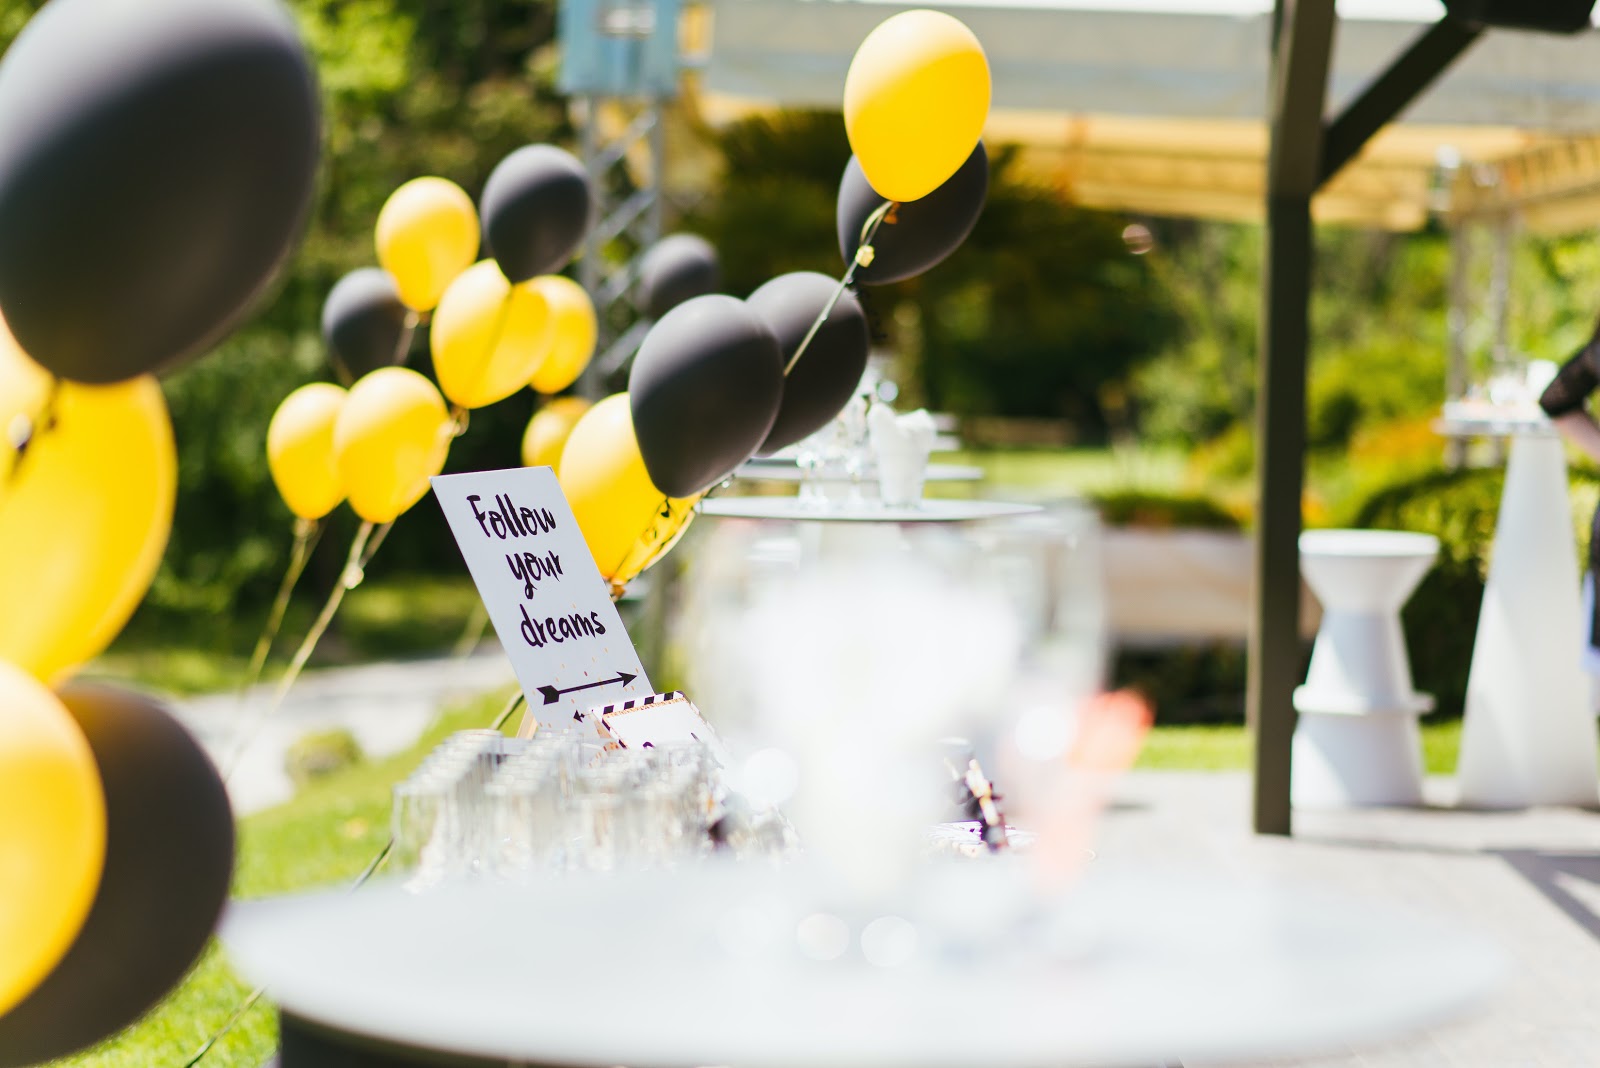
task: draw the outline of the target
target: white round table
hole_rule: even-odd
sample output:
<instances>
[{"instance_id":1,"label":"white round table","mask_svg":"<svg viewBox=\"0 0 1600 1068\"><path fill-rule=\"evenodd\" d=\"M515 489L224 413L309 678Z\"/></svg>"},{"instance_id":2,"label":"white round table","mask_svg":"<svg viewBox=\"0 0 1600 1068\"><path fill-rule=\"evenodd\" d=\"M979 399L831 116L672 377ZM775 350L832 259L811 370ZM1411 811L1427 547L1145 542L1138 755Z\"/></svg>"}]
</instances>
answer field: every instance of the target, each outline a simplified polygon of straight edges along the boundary
<instances>
[{"instance_id":1,"label":"white round table","mask_svg":"<svg viewBox=\"0 0 1600 1068\"><path fill-rule=\"evenodd\" d=\"M868 1068L994 1068L1163 1063L1175 1058L1217 1061L1296 1056L1391 1039L1443 1022L1480 1002L1503 973L1500 954L1480 939L1418 915L1322 896L1318 890L1223 882L1185 872L1118 872L1101 862L1086 882L1030 927L1006 919L1024 873L1014 865L951 861L923 873L901 913L916 920L910 948L901 939L892 965L870 963L859 933L887 907L843 915L850 934L838 959L814 960L801 953L803 920L827 900L798 869L708 867L668 875L565 879L525 888L483 885L443 889L419 898L391 886L233 905L221 931L230 960L249 981L265 986L297 1036L314 1031L316 1049L374 1046L423 1063L523 1064L681 1068L710 1064L770 1068L847 1064ZM962 937L941 939L925 917L940 907L968 927ZM341 1061L295 1056L297 1038L284 1045L282 1068Z\"/></svg>"},{"instance_id":2,"label":"white round table","mask_svg":"<svg viewBox=\"0 0 1600 1068\"><path fill-rule=\"evenodd\" d=\"M782 496L722 497L709 498L698 506L703 515L727 518L846 523L934 523L967 522L1034 514L1043 510L1037 505L981 500L925 499L915 508L890 507L872 499L859 502L828 502Z\"/></svg>"},{"instance_id":3,"label":"white round table","mask_svg":"<svg viewBox=\"0 0 1600 1068\"><path fill-rule=\"evenodd\" d=\"M741 465L735 472L735 477L742 480L794 483L806 481L808 475L794 462L769 463L752 461ZM931 463L925 469L925 482L978 482L984 480L985 472L980 466ZM876 471L862 473L862 485L876 486ZM814 480L830 484L849 483L849 478L823 478L812 474Z\"/></svg>"}]
</instances>

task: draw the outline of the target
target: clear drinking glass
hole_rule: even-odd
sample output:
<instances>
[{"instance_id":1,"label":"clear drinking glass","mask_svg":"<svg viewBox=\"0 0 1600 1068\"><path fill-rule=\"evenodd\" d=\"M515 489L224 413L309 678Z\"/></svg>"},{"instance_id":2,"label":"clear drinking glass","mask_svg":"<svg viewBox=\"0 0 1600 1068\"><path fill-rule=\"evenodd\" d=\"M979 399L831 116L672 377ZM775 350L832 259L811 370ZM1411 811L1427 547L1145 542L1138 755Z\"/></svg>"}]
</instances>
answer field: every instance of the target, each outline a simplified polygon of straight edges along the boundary
<instances>
[{"instance_id":1,"label":"clear drinking glass","mask_svg":"<svg viewBox=\"0 0 1600 1068\"><path fill-rule=\"evenodd\" d=\"M406 876L409 884L418 889L437 882L443 876L444 854L448 849L445 832L446 814L454 783L444 775L423 773L409 778L396 786L393 795L392 832L394 845L389 864L393 870Z\"/></svg>"}]
</instances>

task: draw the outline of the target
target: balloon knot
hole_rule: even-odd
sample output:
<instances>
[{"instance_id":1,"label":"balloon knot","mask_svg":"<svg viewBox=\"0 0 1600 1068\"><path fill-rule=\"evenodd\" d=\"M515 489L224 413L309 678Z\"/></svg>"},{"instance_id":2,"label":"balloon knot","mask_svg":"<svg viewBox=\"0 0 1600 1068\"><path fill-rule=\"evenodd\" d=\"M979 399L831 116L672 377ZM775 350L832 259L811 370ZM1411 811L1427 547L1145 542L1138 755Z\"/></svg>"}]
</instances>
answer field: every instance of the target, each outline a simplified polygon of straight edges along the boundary
<instances>
[{"instance_id":1,"label":"balloon knot","mask_svg":"<svg viewBox=\"0 0 1600 1068\"><path fill-rule=\"evenodd\" d=\"M857 265L864 268L870 267L875 257L875 251L872 245L861 245L856 252L855 261Z\"/></svg>"},{"instance_id":2,"label":"balloon knot","mask_svg":"<svg viewBox=\"0 0 1600 1068\"><path fill-rule=\"evenodd\" d=\"M33 419L25 413L17 413L10 422L7 428L7 441L13 450L20 453L26 449L32 438L34 425Z\"/></svg>"}]
</instances>

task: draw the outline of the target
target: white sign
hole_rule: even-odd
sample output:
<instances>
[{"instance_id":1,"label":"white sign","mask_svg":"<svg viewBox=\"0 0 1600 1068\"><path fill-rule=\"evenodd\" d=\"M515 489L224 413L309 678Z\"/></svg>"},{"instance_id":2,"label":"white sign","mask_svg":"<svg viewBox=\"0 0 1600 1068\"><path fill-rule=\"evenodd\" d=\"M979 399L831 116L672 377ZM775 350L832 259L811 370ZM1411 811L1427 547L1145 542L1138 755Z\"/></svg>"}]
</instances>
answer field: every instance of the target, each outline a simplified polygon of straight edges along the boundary
<instances>
[{"instance_id":1,"label":"white sign","mask_svg":"<svg viewBox=\"0 0 1600 1068\"><path fill-rule=\"evenodd\" d=\"M528 733L531 718L543 725L568 725L591 709L654 692L554 474L547 466L434 477L431 484L529 704L523 732Z\"/></svg>"}]
</instances>

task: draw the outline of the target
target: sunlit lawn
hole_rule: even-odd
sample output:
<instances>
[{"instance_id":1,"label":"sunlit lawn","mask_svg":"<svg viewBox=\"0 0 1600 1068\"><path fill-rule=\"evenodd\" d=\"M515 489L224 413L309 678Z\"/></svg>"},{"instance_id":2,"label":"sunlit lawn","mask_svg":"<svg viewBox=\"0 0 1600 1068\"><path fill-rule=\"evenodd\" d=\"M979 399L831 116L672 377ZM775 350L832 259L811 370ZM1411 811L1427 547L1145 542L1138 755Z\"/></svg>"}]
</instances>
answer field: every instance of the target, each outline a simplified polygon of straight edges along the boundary
<instances>
[{"instance_id":1,"label":"sunlit lawn","mask_svg":"<svg viewBox=\"0 0 1600 1068\"><path fill-rule=\"evenodd\" d=\"M347 594L333 629L319 646L313 666L325 666L422 655L452 649L471 618L479 598L468 576L454 577L408 576L369 581ZM112 647L91 665L93 674L123 679L168 693L181 695L231 690L243 679L255 641L266 616L265 606L223 616L207 614L184 619L170 614L136 616ZM315 616L326 589L308 589L291 605L266 673L270 679L287 662Z\"/></svg>"},{"instance_id":2,"label":"sunlit lawn","mask_svg":"<svg viewBox=\"0 0 1600 1068\"><path fill-rule=\"evenodd\" d=\"M1251 763L1251 745L1249 733L1243 726L1225 725L1221 726L1180 726L1160 727L1152 732L1140 757L1138 768L1150 770L1187 770L1210 771L1248 770ZM1455 770L1460 744L1460 720L1422 724L1423 757L1426 773L1433 775L1449 775Z\"/></svg>"},{"instance_id":3,"label":"sunlit lawn","mask_svg":"<svg viewBox=\"0 0 1600 1068\"><path fill-rule=\"evenodd\" d=\"M1121 448L998 450L979 450L935 455L934 461L983 467L988 482L999 492L1010 489L1038 492L1060 491L1090 495L1111 491L1179 492L1185 487L1188 455L1180 449Z\"/></svg>"}]
</instances>

